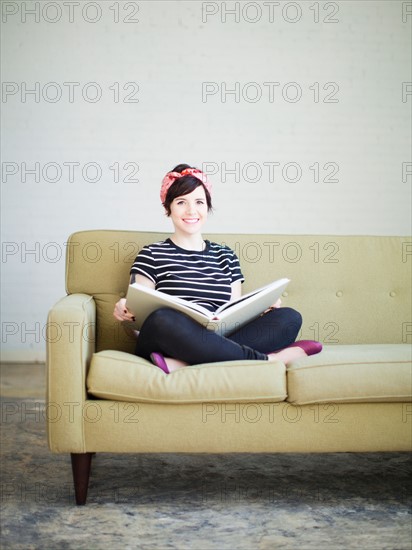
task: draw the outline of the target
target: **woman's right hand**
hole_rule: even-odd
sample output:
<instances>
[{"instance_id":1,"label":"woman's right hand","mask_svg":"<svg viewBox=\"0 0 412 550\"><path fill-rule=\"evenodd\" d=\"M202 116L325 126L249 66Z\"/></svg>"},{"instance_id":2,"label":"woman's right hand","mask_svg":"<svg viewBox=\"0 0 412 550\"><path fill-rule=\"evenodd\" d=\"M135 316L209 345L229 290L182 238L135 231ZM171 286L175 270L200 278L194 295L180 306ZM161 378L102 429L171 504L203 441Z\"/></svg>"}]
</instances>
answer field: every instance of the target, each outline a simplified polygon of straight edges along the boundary
<instances>
[{"instance_id":1,"label":"woman's right hand","mask_svg":"<svg viewBox=\"0 0 412 550\"><path fill-rule=\"evenodd\" d=\"M134 313L130 311L126 306L126 300L125 298L121 298L116 304L114 309L113 314L116 319L120 321L135 321Z\"/></svg>"}]
</instances>

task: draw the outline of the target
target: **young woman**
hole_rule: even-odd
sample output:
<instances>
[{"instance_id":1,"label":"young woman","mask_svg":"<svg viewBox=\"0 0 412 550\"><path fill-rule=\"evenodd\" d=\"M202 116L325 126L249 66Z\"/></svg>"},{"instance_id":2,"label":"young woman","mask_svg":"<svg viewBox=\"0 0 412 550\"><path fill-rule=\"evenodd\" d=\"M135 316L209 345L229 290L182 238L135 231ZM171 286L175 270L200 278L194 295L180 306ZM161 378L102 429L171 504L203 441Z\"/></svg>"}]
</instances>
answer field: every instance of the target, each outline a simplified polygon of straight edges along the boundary
<instances>
[{"instance_id":1,"label":"young woman","mask_svg":"<svg viewBox=\"0 0 412 550\"><path fill-rule=\"evenodd\" d=\"M131 281L198 303L213 312L222 304L241 296L241 285L244 280L238 258L230 248L203 239L201 231L212 208L211 195L211 184L201 171L186 164L179 164L163 178L160 194L161 201L174 226L174 233L167 240L143 247L137 256L131 270ZM301 315L292 308L280 307L280 300L259 317L225 337L205 328L184 314L169 308L161 308L149 315L137 335L136 354L151 361L166 373L188 365L221 361L242 360L263 360L288 362L296 358L321 352L322 346L319 342L305 340L294 342L302 325ZM121 299L115 306L114 315L120 322L133 320L133 313L125 307L125 299Z\"/></svg>"}]
</instances>

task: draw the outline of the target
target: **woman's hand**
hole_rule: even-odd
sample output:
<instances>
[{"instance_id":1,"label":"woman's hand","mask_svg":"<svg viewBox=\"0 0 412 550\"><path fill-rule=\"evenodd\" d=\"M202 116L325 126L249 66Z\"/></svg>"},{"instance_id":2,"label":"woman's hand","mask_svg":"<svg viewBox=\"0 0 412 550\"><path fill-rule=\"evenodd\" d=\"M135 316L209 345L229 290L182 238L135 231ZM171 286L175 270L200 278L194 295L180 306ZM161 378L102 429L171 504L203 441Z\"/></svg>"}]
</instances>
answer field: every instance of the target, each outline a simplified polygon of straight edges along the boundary
<instances>
[{"instance_id":1,"label":"woman's hand","mask_svg":"<svg viewBox=\"0 0 412 550\"><path fill-rule=\"evenodd\" d=\"M126 306L126 300L125 298L121 298L116 304L114 309L113 314L116 319L120 321L135 321L134 313L130 311Z\"/></svg>"},{"instance_id":2,"label":"woman's hand","mask_svg":"<svg viewBox=\"0 0 412 550\"><path fill-rule=\"evenodd\" d=\"M261 316L267 313L268 313L274 309L280 308L281 306L281 299L279 298L276 302L262 313Z\"/></svg>"}]
</instances>

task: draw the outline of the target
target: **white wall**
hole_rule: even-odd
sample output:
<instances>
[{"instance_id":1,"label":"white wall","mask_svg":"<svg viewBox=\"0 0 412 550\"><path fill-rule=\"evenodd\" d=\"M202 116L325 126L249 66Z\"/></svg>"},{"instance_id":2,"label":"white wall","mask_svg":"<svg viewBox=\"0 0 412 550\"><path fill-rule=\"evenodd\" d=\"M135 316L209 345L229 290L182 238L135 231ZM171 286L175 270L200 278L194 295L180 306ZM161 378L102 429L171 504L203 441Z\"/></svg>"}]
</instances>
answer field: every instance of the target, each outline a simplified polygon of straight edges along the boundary
<instances>
[{"instance_id":1,"label":"white wall","mask_svg":"<svg viewBox=\"0 0 412 550\"><path fill-rule=\"evenodd\" d=\"M2 2L2 333L3 360L45 360L43 329L49 307L64 294L64 244L71 231L92 228L170 230L159 203L159 186L164 173L182 161L207 169L213 179L215 212L209 223L209 231L276 233L409 235L411 227L411 38L412 2L368 1L348 2L200 2L155 1L121 2ZM119 182L114 179L114 163L120 163ZM315 167L319 165L319 181L315 181ZM96 90L101 91L101 98L94 102ZM134 169L134 181L125 181ZM326 179L333 170L335 182Z\"/></svg>"}]
</instances>

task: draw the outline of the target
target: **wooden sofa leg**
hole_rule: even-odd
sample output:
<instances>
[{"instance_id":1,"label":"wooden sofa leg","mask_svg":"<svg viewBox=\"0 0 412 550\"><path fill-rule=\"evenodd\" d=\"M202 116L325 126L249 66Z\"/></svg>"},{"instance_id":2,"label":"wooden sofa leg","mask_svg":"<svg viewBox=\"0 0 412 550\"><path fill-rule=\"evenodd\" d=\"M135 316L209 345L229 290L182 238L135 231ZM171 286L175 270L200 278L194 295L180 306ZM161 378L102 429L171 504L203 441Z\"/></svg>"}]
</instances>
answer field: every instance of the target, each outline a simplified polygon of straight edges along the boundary
<instances>
[{"instance_id":1,"label":"wooden sofa leg","mask_svg":"<svg viewBox=\"0 0 412 550\"><path fill-rule=\"evenodd\" d=\"M75 493L76 505L83 505L86 503L88 488L91 464L92 453L88 452L86 453L71 453L71 460Z\"/></svg>"}]
</instances>

